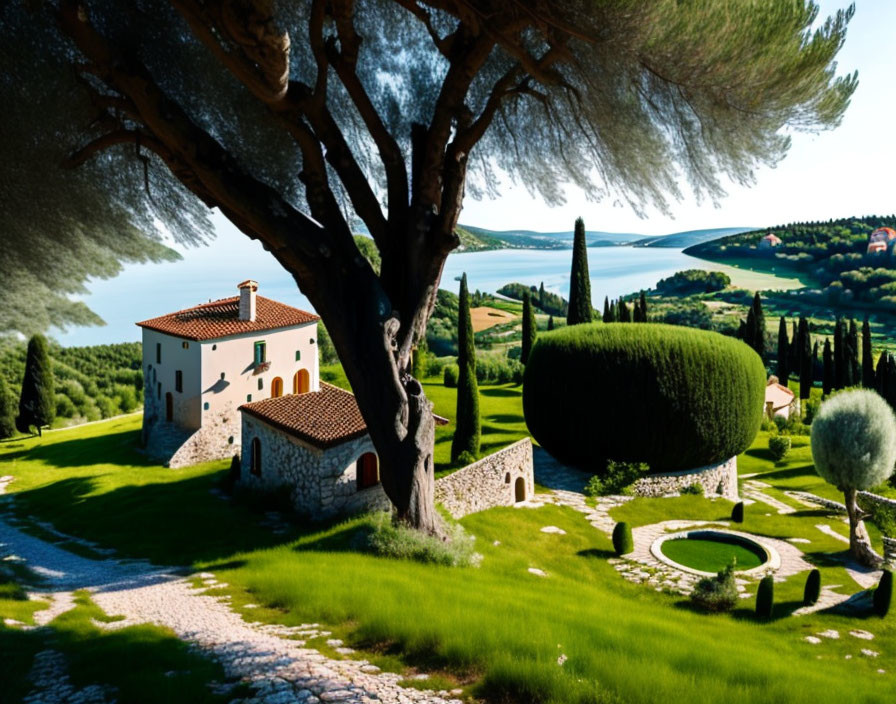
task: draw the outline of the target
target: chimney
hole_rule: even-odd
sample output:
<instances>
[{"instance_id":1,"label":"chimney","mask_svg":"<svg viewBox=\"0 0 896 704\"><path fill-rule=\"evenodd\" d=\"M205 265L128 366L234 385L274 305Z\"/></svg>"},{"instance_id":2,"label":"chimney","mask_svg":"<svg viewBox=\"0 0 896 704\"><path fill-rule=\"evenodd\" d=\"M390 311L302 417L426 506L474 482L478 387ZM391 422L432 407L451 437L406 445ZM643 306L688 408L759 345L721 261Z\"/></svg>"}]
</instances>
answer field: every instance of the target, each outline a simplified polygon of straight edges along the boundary
<instances>
[{"instance_id":1,"label":"chimney","mask_svg":"<svg viewBox=\"0 0 896 704\"><path fill-rule=\"evenodd\" d=\"M256 294L258 287L258 282L251 280L247 280L237 284L240 291L239 312L239 319L242 321L256 321Z\"/></svg>"}]
</instances>

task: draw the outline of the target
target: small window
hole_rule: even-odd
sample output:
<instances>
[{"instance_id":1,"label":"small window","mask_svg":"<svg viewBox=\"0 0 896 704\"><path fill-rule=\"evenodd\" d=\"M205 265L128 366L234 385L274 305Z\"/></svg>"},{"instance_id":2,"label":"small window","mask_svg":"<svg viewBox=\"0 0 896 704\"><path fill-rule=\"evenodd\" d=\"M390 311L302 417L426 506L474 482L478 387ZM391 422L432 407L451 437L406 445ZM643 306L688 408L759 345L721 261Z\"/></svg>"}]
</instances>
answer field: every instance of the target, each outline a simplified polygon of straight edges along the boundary
<instances>
[{"instance_id":1,"label":"small window","mask_svg":"<svg viewBox=\"0 0 896 704\"><path fill-rule=\"evenodd\" d=\"M259 378L257 383L258 387L258 390L263 390L264 388L264 383L262 378Z\"/></svg>"},{"instance_id":2,"label":"small window","mask_svg":"<svg viewBox=\"0 0 896 704\"><path fill-rule=\"evenodd\" d=\"M185 341L183 341L182 344L182 348L184 349L188 349L189 347L189 342Z\"/></svg>"},{"instance_id":3,"label":"small window","mask_svg":"<svg viewBox=\"0 0 896 704\"><path fill-rule=\"evenodd\" d=\"M211 349L213 350L211 351L215 351L217 349L217 345L215 344L213 344Z\"/></svg>"},{"instance_id":4,"label":"small window","mask_svg":"<svg viewBox=\"0 0 896 704\"><path fill-rule=\"evenodd\" d=\"M261 454L261 444L259 438L255 437L252 441L251 446L251 459L250 470L253 475L257 476L261 476L261 463L262 459Z\"/></svg>"},{"instance_id":5,"label":"small window","mask_svg":"<svg viewBox=\"0 0 896 704\"><path fill-rule=\"evenodd\" d=\"M160 381L157 385L157 398L160 399L161 399L161 385Z\"/></svg>"},{"instance_id":6,"label":"small window","mask_svg":"<svg viewBox=\"0 0 896 704\"><path fill-rule=\"evenodd\" d=\"M301 352L300 350L296 350L295 353L295 361L300 361L301 359Z\"/></svg>"},{"instance_id":7,"label":"small window","mask_svg":"<svg viewBox=\"0 0 896 704\"><path fill-rule=\"evenodd\" d=\"M251 402L252 400L252 394L247 394L246 400L248 401L246 402Z\"/></svg>"},{"instance_id":8,"label":"small window","mask_svg":"<svg viewBox=\"0 0 896 704\"><path fill-rule=\"evenodd\" d=\"M161 343L156 343L156 362L157 364L161 363Z\"/></svg>"},{"instance_id":9,"label":"small window","mask_svg":"<svg viewBox=\"0 0 896 704\"><path fill-rule=\"evenodd\" d=\"M315 345L315 340L314 338L310 338L309 342L313 345L314 343Z\"/></svg>"},{"instance_id":10,"label":"small window","mask_svg":"<svg viewBox=\"0 0 896 704\"><path fill-rule=\"evenodd\" d=\"M223 372L221 372L220 377L221 380L224 380L225 378L225 373Z\"/></svg>"},{"instance_id":11,"label":"small window","mask_svg":"<svg viewBox=\"0 0 896 704\"><path fill-rule=\"evenodd\" d=\"M178 393L183 391L183 374L181 370L176 370L175 375L175 389Z\"/></svg>"},{"instance_id":12,"label":"small window","mask_svg":"<svg viewBox=\"0 0 896 704\"><path fill-rule=\"evenodd\" d=\"M254 361L256 365L260 365L266 362L266 343L263 341L258 341L254 343Z\"/></svg>"},{"instance_id":13,"label":"small window","mask_svg":"<svg viewBox=\"0 0 896 704\"><path fill-rule=\"evenodd\" d=\"M148 372L152 370L154 365L150 364L148 366Z\"/></svg>"},{"instance_id":14,"label":"small window","mask_svg":"<svg viewBox=\"0 0 896 704\"><path fill-rule=\"evenodd\" d=\"M227 441L231 446L234 442L234 436L230 435L232 436L229 436Z\"/></svg>"},{"instance_id":15,"label":"small window","mask_svg":"<svg viewBox=\"0 0 896 704\"><path fill-rule=\"evenodd\" d=\"M357 461L356 469L357 487L358 491L374 486L379 483L378 459L375 453L368 452L362 455Z\"/></svg>"},{"instance_id":16,"label":"small window","mask_svg":"<svg viewBox=\"0 0 896 704\"><path fill-rule=\"evenodd\" d=\"M205 411L209 410L210 406L209 402L205 402L203 407Z\"/></svg>"}]
</instances>

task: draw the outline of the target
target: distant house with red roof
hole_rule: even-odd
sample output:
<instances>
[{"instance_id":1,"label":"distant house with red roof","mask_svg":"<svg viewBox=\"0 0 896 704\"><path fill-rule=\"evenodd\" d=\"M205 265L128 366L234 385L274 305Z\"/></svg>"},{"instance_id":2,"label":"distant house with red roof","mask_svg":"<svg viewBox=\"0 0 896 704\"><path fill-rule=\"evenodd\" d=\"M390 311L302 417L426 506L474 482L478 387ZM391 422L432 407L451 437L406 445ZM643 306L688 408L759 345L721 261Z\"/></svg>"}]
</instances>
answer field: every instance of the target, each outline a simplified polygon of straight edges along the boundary
<instances>
[{"instance_id":1,"label":"distant house with red roof","mask_svg":"<svg viewBox=\"0 0 896 704\"><path fill-rule=\"evenodd\" d=\"M240 404L288 394L319 390L316 315L257 295L258 283L248 280L238 284L239 295L206 303L137 323L142 328L145 395L143 429L144 444L150 454L166 460L172 468L232 456L241 450Z\"/></svg>"},{"instance_id":2,"label":"distant house with red roof","mask_svg":"<svg viewBox=\"0 0 896 704\"><path fill-rule=\"evenodd\" d=\"M780 384L777 377L771 376L768 380L765 396L766 415L771 419L778 415L788 419L795 407L795 393L785 385Z\"/></svg>"},{"instance_id":3,"label":"distant house with red roof","mask_svg":"<svg viewBox=\"0 0 896 704\"><path fill-rule=\"evenodd\" d=\"M869 236L868 245L866 250L868 254L882 253L888 251L896 241L896 230L889 227L880 227L873 231Z\"/></svg>"},{"instance_id":4,"label":"distant house with red roof","mask_svg":"<svg viewBox=\"0 0 896 704\"><path fill-rule=\"evenodd\" d=\"M779 246L783 243L781 239L773 233L769 233L760 239L758 247L761 250L769 250Z\"/></svg>"}]
</instances>

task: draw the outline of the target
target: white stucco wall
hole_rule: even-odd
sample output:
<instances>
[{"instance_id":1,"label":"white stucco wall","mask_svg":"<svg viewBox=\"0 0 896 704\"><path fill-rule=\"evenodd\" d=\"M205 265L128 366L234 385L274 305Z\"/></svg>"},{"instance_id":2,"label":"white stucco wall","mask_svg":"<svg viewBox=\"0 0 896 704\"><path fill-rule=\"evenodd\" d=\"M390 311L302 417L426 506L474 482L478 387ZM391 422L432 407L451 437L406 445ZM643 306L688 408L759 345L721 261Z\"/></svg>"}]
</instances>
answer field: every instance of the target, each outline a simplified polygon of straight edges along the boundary
<instances>
[{"instance_id":1,"label":"white stucco wall","mask_svg":"<svg viewBox=\"0 0 896 704\"><path fill-rule=\"evenodd\" d=\"M319 372L317 348L317 323L308 323L297 327L235 336L201 342L201 405L203 414L214 413L231 408L235 409L249 401L260 401L271 397L273 379L278 377L283 380L283 394L293 393L293 376L301 369L307 369L310 379L310 391L319 391ZM254 365L254 346L257 341L266 342L266 357L270 365L266 371L256 373ZM300 358L296 360L297 350ZM210 408L205 409L206 402Z\"/></svg>"},{"instance_id":2,"label":"white stucco wall","mask_svg":"<svg viewBox=\"0 0 896 704\"><path fill-rule=\"evenodd\" d=\"M200 381L200 343L175 337L156 331L143 328L143 364L146 398L144 409L144 423L166 420L165 394L171 392L173 401L173 422L185 430L197 430L201 424ZM177 369L183 373L183 384L181 393L176 390L175 379ZM161 362L157 362L157 344L161 346Z\"/></svg>"}]
</instances>

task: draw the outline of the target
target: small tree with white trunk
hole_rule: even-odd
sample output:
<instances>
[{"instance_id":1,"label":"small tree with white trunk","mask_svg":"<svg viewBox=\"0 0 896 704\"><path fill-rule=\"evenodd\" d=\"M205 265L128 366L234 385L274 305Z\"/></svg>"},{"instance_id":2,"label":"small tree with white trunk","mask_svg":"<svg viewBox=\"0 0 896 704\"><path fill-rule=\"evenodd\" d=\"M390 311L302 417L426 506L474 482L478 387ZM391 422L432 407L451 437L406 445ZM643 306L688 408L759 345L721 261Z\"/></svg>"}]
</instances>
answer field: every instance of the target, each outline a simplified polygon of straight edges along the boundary
<instances>
[{"instance_id":1,"label":"small tree with white trunk","mask_svg":"<svg viewBox=\"0 0 896 704\"><path fill-rule=\"evenodd\" d=\"M823 403L812 425L811 444L816 471L823 479L843 491L850 524L850 551L860 563L870 566L879 566L881 557L873 550L856 502L857 491L869 489L880 484L893 474L896 461L896 417L890 407L876 392L859 390L839 394Z\"/></svg>"}]
</instances>

